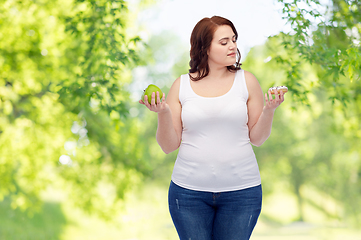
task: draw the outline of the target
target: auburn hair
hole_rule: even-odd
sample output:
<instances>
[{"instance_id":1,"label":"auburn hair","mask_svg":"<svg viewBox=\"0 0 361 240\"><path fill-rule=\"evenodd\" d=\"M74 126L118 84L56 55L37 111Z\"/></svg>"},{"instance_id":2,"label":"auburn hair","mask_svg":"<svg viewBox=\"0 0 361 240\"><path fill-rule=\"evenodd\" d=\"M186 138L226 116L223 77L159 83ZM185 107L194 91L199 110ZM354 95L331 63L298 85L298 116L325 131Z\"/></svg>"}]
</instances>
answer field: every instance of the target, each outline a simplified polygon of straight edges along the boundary
<instances>
[{"instance_id":1,"label":"auburn hair","mask_svg":"<svg viewBox=\"0 0 361 240\"><path fill-rule=\"evenodd\" d=\"M189 73L197 73L197 77L193 77L189 74L190 78L194 81L200 80L205 77L209 74L208 55L207 53L210 48L214 33L218 27L223 25L227 25L231 27L236 37L236 41L238 38L238 34L232 22L225 18L218 16L214 16L210 18L204 18L197 23L192 32L190 40L191 47L190 52L190 66ZM227 67L228 71L235 72L241 69L241 62L240 64L241 55L239 49L237 48L237 60L236 64Z\"/></svg>"}]
</instances>

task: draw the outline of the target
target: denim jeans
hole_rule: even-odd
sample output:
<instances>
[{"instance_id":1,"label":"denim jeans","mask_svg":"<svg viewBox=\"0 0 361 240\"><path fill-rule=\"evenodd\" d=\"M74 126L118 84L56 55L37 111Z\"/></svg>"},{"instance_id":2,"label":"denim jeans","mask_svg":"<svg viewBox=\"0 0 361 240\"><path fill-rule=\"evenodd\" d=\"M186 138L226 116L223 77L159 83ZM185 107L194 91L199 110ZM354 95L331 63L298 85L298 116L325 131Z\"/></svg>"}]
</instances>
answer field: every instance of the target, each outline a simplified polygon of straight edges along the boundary
<instances>
[{"instance_id":1,"label":"denim jeans","mask_svg":"<svg viewBox=\"0 0 361 240\"><path fill-rule=\"evenodd\" d=\"M190 190L179 186L172 182L170 183L168 199L170 213L176 229L181 240L245 240L249 239L256 224L261 211L262 199L262 190L261 185L241 190L216 193Z\"/></svg>"}]
</instances>

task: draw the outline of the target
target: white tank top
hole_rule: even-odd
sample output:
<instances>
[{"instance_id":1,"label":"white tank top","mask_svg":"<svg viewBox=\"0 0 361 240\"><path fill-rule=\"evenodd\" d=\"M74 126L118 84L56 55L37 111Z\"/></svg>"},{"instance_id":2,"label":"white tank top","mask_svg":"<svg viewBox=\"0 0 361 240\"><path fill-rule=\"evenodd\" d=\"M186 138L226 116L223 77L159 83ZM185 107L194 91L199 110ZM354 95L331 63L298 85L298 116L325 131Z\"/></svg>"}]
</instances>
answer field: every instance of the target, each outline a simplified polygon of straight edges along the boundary
<instances>
[{"instance_id":1,"label":"white tank top","mask_svg":"<svg viewBox=\"0 0 361 240\"><path fill-rule=\"evenodd\" d=\"M172 177L172 181L179 186L189 189L201 191L219 192L239 190L259 185L261 182L257 161L250 142L249 136L247 107L248 93L243 70L236 71L234 82L230 90L224 95L217 97L203 97L196 94L193 90L190 84L190 79L188 74L182 75L180 81L179 99L182 106L181 116L183 125L182 136L182 140L174 167Z\"/></svg>"}]
</instances>

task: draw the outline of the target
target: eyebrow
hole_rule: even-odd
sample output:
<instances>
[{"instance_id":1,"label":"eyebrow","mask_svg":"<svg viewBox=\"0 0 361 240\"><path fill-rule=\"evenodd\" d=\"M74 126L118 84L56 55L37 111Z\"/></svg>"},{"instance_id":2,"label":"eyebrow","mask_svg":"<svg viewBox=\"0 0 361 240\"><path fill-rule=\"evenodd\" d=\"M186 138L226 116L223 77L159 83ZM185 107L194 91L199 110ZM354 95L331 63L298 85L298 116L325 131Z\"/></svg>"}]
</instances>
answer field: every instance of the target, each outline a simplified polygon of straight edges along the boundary
<instances>
[{"instance_id":1,"label":"eyebrow","mask_svg":"<svg viewBox=\"0 0 361 240\"><path fill-rule=\"evenodd\" d=\"M227 37L223 37L225 38L221 38L219 41L219 42L225 40L229 40L231 38ZM235 34L232 38L232 39L235 38L236 38L236 36Z\"/></svg>"}]
</instances>

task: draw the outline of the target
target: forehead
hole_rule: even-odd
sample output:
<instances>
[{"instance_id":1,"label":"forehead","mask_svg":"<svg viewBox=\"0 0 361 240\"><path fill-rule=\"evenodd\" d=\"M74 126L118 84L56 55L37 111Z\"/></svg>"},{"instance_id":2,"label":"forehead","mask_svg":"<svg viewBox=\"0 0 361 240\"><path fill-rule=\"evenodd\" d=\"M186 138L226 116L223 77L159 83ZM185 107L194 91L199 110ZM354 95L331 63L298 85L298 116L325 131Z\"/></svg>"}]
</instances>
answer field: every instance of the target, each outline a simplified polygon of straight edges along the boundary
<instances>
[{"instance_id":1,"label":"forehead","mask_svg":"<svg viewBox=\"0 0 361 240\"><path fill-rule=\"evenodd\" d=\"M216 31L215 31L213 39L217 41L223 38L232 38L236 35L235 34L230 26L226 25L222 25L218 27L217 27Z\"/></svg>"}]
</instances>

